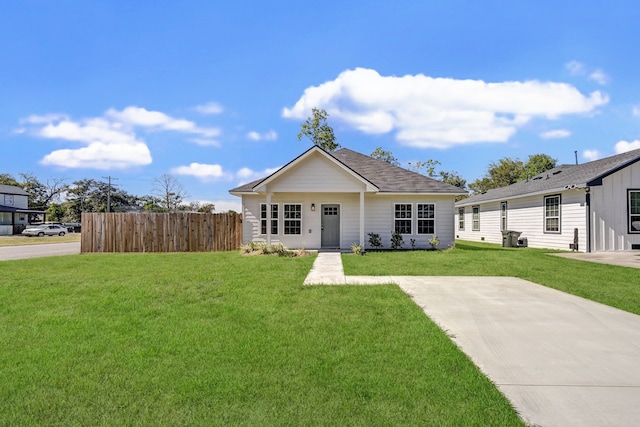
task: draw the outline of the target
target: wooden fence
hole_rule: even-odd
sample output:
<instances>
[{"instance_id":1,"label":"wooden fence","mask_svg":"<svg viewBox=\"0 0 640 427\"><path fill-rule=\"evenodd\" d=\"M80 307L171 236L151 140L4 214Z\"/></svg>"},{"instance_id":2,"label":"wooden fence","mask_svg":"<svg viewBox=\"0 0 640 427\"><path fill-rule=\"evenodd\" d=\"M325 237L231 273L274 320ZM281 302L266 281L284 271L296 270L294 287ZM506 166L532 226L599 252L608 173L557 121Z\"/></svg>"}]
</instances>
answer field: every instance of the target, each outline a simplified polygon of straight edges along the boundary
<instances>
[{"instance_id":1,"label":"wooden fence","mask_svg":"<svg viewBox=\"0 0 640 427\"><path fill-rule=\"evenodd\" d=\"M242 218L240 214L232 213L214 214L177 212L179 213L83 213L81 221L81 253L98 252L195 252L236 250L240 247L242 240Z\"/></svg>"}]
</instances>

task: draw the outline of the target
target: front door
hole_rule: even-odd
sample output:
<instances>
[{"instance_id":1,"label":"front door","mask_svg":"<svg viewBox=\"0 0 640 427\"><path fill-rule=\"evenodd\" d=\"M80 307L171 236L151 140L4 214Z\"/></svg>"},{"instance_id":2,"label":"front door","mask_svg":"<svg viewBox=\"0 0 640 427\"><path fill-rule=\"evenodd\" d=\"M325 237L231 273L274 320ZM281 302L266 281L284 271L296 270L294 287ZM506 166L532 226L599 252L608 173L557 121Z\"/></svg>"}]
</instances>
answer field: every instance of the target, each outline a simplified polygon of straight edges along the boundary
<instances>
[{"instance_id":1,"label":"front door","mask_svg":"<svg viewBox=\"0 0 640 427\"><path fill-rule=\"evenodd\" d=\"M324 248L340 248L340 214L339 205L335 204L321 205L321 246Z\"/></svg>"}]
</instances>

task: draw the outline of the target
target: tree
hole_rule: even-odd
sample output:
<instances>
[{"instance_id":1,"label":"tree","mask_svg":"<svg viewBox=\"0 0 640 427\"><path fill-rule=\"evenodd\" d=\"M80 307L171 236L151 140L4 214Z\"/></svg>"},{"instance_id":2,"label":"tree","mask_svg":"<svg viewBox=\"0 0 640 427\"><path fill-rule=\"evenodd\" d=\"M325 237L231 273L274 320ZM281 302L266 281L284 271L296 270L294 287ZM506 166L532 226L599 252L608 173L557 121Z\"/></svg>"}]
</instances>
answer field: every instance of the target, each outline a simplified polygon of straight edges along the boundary
<instances>
[{"instance_id":1,"label":"tree","mask_svg":"<svg viewBox=\"0 0 640 427\"><path fill-rule=\"evenodd\" d=\"M533 155L530 155L527 162L524 166L524 170L520 177L519 181L525 180L539 174L556 167L557 160L552 158L548 155L544 154L537 154Z\"/></svg>"},{"instance_id":2,"label":"tree","mask_svg":"<svg viewBox=\"0 0 640 427\"><path fill-rule=\"evenodd\" d=\"M213 213L215 210L215 205L211 203L204 203L197 201L192 201L188 203L180 205L178 209L182 211L192 212L205 213Z\"/></svg>"},{"instance_id":3,"label":"tree","mask_svg":"<svg viewBox=\"0 0 640 427\"><path fill-rule=\"evenodd\" d=\"M59 201L62 194L64 194L67 190L69 186L65 184L65 180L60 178L50 179L52 180L47 179L46 183L41 183L36 176L30 173L21 173L20 176L22 180L20 187L29 193L29 206L31 209L46 210L51 203Z\"/></svg>"},{"instance_id":4,"label":"tree","mask_svg":"<svg viewBox=\"0 0 640 427\"><path fill-rule=\"evenodd\" d=\"M487 173L481 178L469 184L469 188L475 193L482 193L492 189L507 186L517 182L525 180L531 177L553 168L556 164L556 160L545 154L537 154L529 156L527 163L524 163L518 159L505 158L500 159L498 163L492 162L489 166Z\"/></svg>"},{"instance_id":5,"label":"tree","mask_svg":"<svg viewBox=\"0 0 640 427\"><path fill-rule=\"evenodd\" d=\"M140 209L141 202L139 198L104 182L91 179L83 179L85 180L76 181L71 184L67 192L67 202L65 202L66 212L65 216L72 222L80 222L82 212L107 212L108 194L110 193L111 212L127 211L133 209L137 210Z\"/></svg>"},{"instance_id":6,"label":"tree","mask_svg":"<svg viewBox=\"0 0 640 427\"><path fill-rule=\"evenodd\" d=\"M309 138L313 143L326 151L332 152L341 146L336 141L333 129L327 122L328 113L324 109L312 108L312 117L308 117L306 121L301 126L301 130L297 136L299 141L305 136Z\"/></svg>"},{"instance_id":7,"label":"tree","mask_svg":"<svg viewBox=\"0 0 640 427\"><path fill-rule=\"evenodd\" d=\"M159 200L159 205L166 211L171 212L176 211L188 195L182 184L173 176L169 174L164 174L153 180L152 195L156 196Z\"/></svg>"},{"instance_id":8,"label":"tree","mask_svg":"<svg viewBox=\"0 0 640 427\"><path fill-rule=\"evenodd\" d=\"M9 185L14 186L21 187L20 183L15 179L12 175L4 173L5 174L0 174L0 184L5 185Z\"/></svg>"},{"instance_id":9,"label":"tree","mask_svg":"<svg viewBox=\"0 0 640 427\"><path fill-rule=\"evenodd\" d=\"M389 151L384 150L382 147L378 147L369 155L372 157L385 162L398 166L400 166L400 163L396 157Z\"/></svg>"},{"instance_id":10,"label":"tree","mask_svg":"<svg viewBox=\"0 0 640 427\"><path fill-rule=\"evenodd\" d=\"M462 189L466 189L467 181L458 175L458 173L454 171L449 172L445 171L440 171L439 174L442 182L458 187Z\"/></svg>"},{"instance_id":11,"label":"tree","mask_svg":"<svg viewBox=\"0 0 640 427\"><path fill-rule=\"evenodd\" d=\"M408 169L414 172L433 178L437 176L436 168L442 164L436 160L429 159L424 162L422 161L408 162Z\"/></svg>"}]
</instances>

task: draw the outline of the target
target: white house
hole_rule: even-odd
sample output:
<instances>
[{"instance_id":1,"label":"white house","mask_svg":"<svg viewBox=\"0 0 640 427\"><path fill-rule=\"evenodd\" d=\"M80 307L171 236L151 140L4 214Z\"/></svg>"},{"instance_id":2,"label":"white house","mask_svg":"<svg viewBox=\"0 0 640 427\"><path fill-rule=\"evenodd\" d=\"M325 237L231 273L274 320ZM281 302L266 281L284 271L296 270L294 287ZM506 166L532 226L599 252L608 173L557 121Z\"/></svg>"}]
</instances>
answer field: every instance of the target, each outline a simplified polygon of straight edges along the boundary
<instances>
[{"instance_id":1,"label":"white house","mask_svg":"<svg viewBox=\"0 0 640 427\"><path fill-rule=\"evenodd\" d=\"M441 242L440 247L446 247L454 243L454 221L453 214L455 197L464 194L464 190L344 148L331 153L314 146L269 176L230 190L231 194L242 197L243 229L243 241L264 241L270 244L281 243L288 248L329 249L349 249L354 242L368 248L368 233L379 233L384 247L389 248L391 235L394 230L402 233L405 248L411 247L410 242L414 238L416 248L427 248L435 233Z\"/></svg>"},{"instance_id":2,"label":"white house","mask_svg":"<svg viewBox=\"0 0 640 427\"><path fill-rule=\"evenodd\" d=\"M531 247L570 250L574 249L584 252L640 250L640 149L578 165L562 165L524 181L469 197L456 203L456 237L466 240L503 243L503 231L510 230L522 233L519 241Z\"/></svg>"},{"instance_id":3,"label":"white house","mask_svg":"<svg viewBox=\"0 0 640 427\"><path fill-rule=\"evenodd\" d=\"M28 199L29 193L18 187L9 185L0 185L0 235L8 235L19 234L30 222L29 214L45 215L45 212L28 209Z\"/></svg>"}]
</instances>

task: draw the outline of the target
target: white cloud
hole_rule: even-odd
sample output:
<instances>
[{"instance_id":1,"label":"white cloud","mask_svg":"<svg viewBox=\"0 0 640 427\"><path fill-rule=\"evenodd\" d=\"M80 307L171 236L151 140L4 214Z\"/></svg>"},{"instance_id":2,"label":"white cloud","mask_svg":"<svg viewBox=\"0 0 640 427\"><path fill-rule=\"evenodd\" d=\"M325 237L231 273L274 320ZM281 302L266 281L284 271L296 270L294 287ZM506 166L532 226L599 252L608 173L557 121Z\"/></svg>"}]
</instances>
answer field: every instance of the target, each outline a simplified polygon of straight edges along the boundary
<instances>
[{"instance_id":1,"label":"white cloud","mask_svg":"<svg viewBox=\"0 0 640 427\"><path fill-rule=\"evenodd\" d=\"M277 139L277 133L273 130L269 130L269 131L262 134L259 133L255 131L252 131L247 133L247 138L254 141L272 141Z\"/></svg>"},{"instance_id":2,"label":"white cloud","mask_svg":"<svg viewBox=\"0 0 640 427\"><path fill-rule=\"evenodd\" d=\"M222 113L224 110L221 104L220 104L216 102L210 102L205 104L204 104L194 107L194 109L198 112L202 114L210 115L214 115Z\"/></svg>"},{"instance_id":3,"label":"white cloud","mask_svg":"<svg viewBox=\"0 0 640 427\"><path fill-rule=\"evenodd\" d=\"M605 85L608 83L609 79L608 75L605 74L602 70L598 69L595 70L589 74L589 79L594 81L601 85Z\"/></svg>"},{"instance_id":4,"label":"white cloud","mask_svg":"<svg viewBox=\"0 0 640 427\"><path fill-rule=\"evenodd\" d=\"M585 72L585 65L579 61L573 60L565 64L565 67L571 75L583 75Z\"/></svg>"},{"instance_id":5,"label":"white cloud","mask_svg":"<svg viewBox=\"0 0 640 427\"><path fill-rule=\"evenodd\" d=\"M559 129L555 130L552 130L541 133L540 136L544 139L558 139L565 138L571 135L571 131L564 129Z\"/></svg>"},{"instance_id":6,"label":"white cloud","mask_svg":"<svg viewBox=\"0 0 640 427\"><path fill-rule=\"evenodd\" d=\"M204 181L209 181L223 179L228 179L231 177L224 172L221 165L217 164L204 164L195 162L185 166L180 166L171 169L171 174L192 176Z\"/></svg>"},{"instance_id":7,"label":"white cloud","mask_svg":"<svg viewBox=\"0 0 640 427\"><path fill-rule=\"evenodd\" d=\"M323 108L333 117L364 133L379 134L394 131L399 142L409 146L443 148L459 145L483 142L506 142L523 126L535 118L555 119L568 114L590 113L599 106L608 103L608 96L598 91L585 96L570 84L538 81L488 83L480 80L457 80L449 78L434 78L420 74L400 77L379 75L375 70L359 68L342 72L335 80L307 88L292 108L284 108L282 115L287 118L303 119L309 116L312 107Z\"/></svg>"},{"instance_id":8,"label":"white cloud","mask_svg":"<svg viewBox=\"0 0 640 427\"><path fill-rule=\"evenodd\" d=\"M597 150L593 149L595 150L584 150L582 154L583 157L590 161L596 160L600 158L601 158L601 153Z\"/></svg>"},{"instance_id":9,"label":"white cloud","mask_svg":"<svg viewBox=\"0 0 640 427\"><path fill-rule=\"evenodd\" d=\"M143 127L197 134L207 137L214 137L220 135L220 130L217 128L202 128L197 126L194 122L183 119L176 119L162 112L146 110L147 109L135 106L131 106L119 111L110 108L105 114L108 118L126 125Z\"/></svg>"},{"instance_id":10,"label":"white cloud","mask_svg":"<svg viewBox=\"0 0 640 427\"><path fill-rule=\"evenodd\" d=\"M633 106L632 111L632 115L638 117L640 117L640 106Z\"/></svg>"},{"instance_id":11,"label":"white cloud","mask_svg":"<svg viewBox=\"0 0 640 427\"><path fill-rule=\"evenodd\" d=\"M199 136L188 141L207 146L219 146L218 142L212 138L221 134L219 128L203 128L188 120L174 118L164 113L134 106L129 106L120 111L113 109L107 110L103 116L74 120L63 114L33 115L20 121L25 127L18 129L19 133L29 133L41 138L71 141L82 144L80 148L69 148L53 151L40 160L42 164L67 168L124 169L130 167L146 165L152 163L152 156L146 143L135 133L135 129L157 131L175 131Z\"/></svg>"},{"instance_id":12,"label":"white cloud","mask_svg":"<svg viewBox=\"0 0 640 427\"><path fill-rule=\"evenodd\" d=\"M221 165L217 164L210 164L192 163L187 166L179 166L171 169L171 174L190 176L194 177L205 182L222 180L227 181L237 180L239 185L261 178L267 177L279 169L281 167L269 168L262 171L254 171L246 167L241 168L236 173L224 171Z\"/></svg>"},{"instance_id":13,"label":"white cloud","mask_svg":"<svg viewBox=\"0 0 640 427\"><path fill-rule=\"evenodd\" d=\"M638 149L640 149L640 140L635 140L630 142L622 140L618 142L617 142L614 147L616 153L618 154Z\"/></svg>"}]
</instances>

